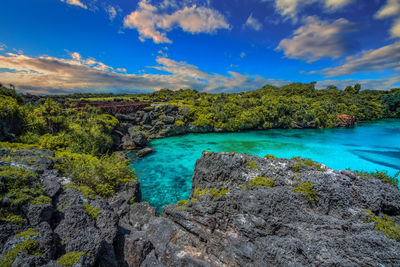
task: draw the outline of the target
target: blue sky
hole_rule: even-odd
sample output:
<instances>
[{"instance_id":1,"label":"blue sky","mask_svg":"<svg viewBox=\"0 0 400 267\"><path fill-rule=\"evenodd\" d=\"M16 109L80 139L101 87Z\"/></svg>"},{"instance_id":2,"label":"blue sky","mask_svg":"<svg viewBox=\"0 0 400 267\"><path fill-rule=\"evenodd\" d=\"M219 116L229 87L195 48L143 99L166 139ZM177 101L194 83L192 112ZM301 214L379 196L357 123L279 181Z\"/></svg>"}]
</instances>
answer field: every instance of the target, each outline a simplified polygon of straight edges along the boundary
<instances>
[{"instance_id":1,"label":"blue sky","mask_svg":"<svg viewBox=\"0 0 400 267\"><path fill-rule=\"evenodd\" d=\"M306 82L317 81L317 87L322 88L332 84L341 88L360 81L364 89L388 89L400 86L400 0L221 0L143 0L139 1L95 0L1 0L0 7L2 14L2 23L0 27L0 82L4 84L14 84L18 90L35 94L87 92L140 92L169 88L173 89L188 88L211 92L234 92L258 89L265 84L282 85L292 82Z\"/></svg>"}]
</instances>

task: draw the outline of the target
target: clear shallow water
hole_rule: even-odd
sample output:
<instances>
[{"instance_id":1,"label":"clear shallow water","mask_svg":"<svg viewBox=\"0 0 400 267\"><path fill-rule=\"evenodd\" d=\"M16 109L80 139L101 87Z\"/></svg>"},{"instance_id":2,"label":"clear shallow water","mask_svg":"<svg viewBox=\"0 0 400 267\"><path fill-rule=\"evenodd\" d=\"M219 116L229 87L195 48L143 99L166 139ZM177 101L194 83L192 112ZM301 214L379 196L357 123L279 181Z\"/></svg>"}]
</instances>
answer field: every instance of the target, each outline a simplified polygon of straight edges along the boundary
<instances>
[{"instance_id":1,"label":"clear shallow water","mask_svg":"<svg viewBox=\"0 0 400 267\"><path fill-rule=\"evenodd\" d=\"M226 151L234 151L262 156L269 154L284 158L291 158L295 156L300 156L313 159L337 170L349 168L356 170L374 171L379 170L385 170L393 176L400 168L400 119L363 123L354 128L346 129L277 129L261 131L252 131L237 133L223 133L191 134L154 140L150 144L157 151L141 160L131 154L132 166L135 170L137 176L141 182L142 196L143 201L147 201L160 210L165 205L175 203L179 200L189 198L192 176L195 163L204 150L219 152Z\"/></svg>"}]
</instances>

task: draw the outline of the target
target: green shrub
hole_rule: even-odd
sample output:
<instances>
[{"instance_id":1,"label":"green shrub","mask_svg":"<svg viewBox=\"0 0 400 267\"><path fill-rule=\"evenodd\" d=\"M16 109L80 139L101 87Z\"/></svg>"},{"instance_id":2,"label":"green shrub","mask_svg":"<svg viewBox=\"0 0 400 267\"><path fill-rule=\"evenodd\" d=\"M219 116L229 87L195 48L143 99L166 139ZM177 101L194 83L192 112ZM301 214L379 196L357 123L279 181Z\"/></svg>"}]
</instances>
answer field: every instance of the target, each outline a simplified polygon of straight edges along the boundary
<instances>
[{"instance_id":1,"label":"green shrub","mask_svg":"<svg viewBox=\"0 0 400 267\"><path fill-rule=\"evenodd\" d=\"M20 108L16 99L13 98L8 96L0 95L0 118L11 117L15 117L19 116Z\"/></svg>"},{"instance_id":2,"label":"green shrub","mask_svg":"<svg viewBox=\"0 0 400 267\"><path fill-rule=\"evenodd\" d=\"M180 120L177 120L173 123L177 126L181 126L180 127L185 125L185 123L184 122Z\"/></svg>"},{"instance_id":3,"label":"green shrub","mask_svg":"<svg viewBox=\"0 0 400 267\"><path fill-rule=\"evenodd\" d=\"M313 188L315 184L307 182L309 183L303 183L299 185L293 189L293 192L299 193L305 195L309 201L310 202L314 203L314 202L319 200L315 191Z\"/></svg>"},{"instance_id":4,"label":"green shrub","mask_svg":"<svg viewBox=\"0 0 400 267\"><path fill-rule=\"evenodd\" d=\"M4 142L0 142L0 146L1 148L5 148L13 151L17 150L21 150L26 149L38 147L38 145L29 144L19 143Z\"/></svg>"},{"instance_id":5,"label":"green shrub","mask_svg":"<svg viewBox=\"0 0 400 267\"><path fill-rule=\"evenodd\" d=\"M302 165L302 164L308 167L314 167L318 170L316 171L322 171L326 170L318 163L313 161L314 160L308 159L302 159L299 157L294 157L296 158L292 158L292 160L297 160L301 159L301 160L293 164L291 167L294 172L300 172Z\"/></svg>"},{"instance_id":6,"label":"green shrub","mask_svg":"<svg viewBox=\"0 0 400 267\"><path fill-rule=\"evenodd\" d=\"M375 178L379 179L384 183L388 183L396 186L399 184L399 180L398 178L400 174L400 171L398 172L393 176L388 175L386 171L381 171L371 172L359 171L355 170L356 174L362 177L371 178Z\"/></svg>"},{"instance_id":7,"label":"green shrub","mask_svg":"<svg viewBox=\"0 0 400 267\"><path fill-rule=\"evenodd\" d=\"M15 225L21 226L24 224L25 220L20 216L16 214L14 214L9 211L5 209L0 209L0 221L6 222L7 223L11 223Z\"/></svg>"},{"instance_id":8,"label":"green shrub","mask_svg":"<svg viewBox=\"0 0 400 267\"><path fill-rule=\"evenodd\" d=\"M86 186L82 185L84 186L80 186L78 189L85 197L91 200L93 200L97 199L97 195L96 194L90 187Z\"/></svg>"},{"instance_id":9,"label":"green shrub","mask_svg":"<svg viewBox=\"0 0 400 267\"><path fill-rule=\"evenodd\" d=\"M99 158L94 156L67 152L56 152L56 158L60 161L54 166L61 171L61 173L72 178L75 183L81 186L87 186L97 194L104 197L109 197L124 184L136 180L133 171L129 168L128 163L129 161L119 154L105 155Z\"/></svg>"},{"instance_id":10,"label":"green shrub","mask_svg":"<svg viewBox=\"0 0 400 267\"><path fill-rule=\"evenodd\" d=\"M261 186L269 187L273 187L274 184L274 180L272 179L271 178L258 176L258 177L255 178L250 180L249 182L250 188Z\"/></svg>"},{"instance_id":11,"label":"green shrub","mask_svg":"<svg viewBox=\"0 0 400 267\"><path fill-rule=\"evenodd\" d=\"M398 240L400 239L400 227L396 225L394 221L389 217L387 215L383 215L383 217L381 218L375 215L372 211L368 210L364 210L369 214L369 220L368 218L367 222L374 222L375 224L375 229L378 231L382 231L385 235L388 238Z\"/></svg>"},{"instance_id":12,"label":"green shrub","mask_svg":"<svg viewBox=\"0 0 400 267\"><path fill-rule=\"evenodd\" d=\"M278 159L277 157L273 155L268 154L263 158L271 159L275 159L273 160Z\"/></svg>"},{"instance_id":13,"label":"green shrub","mask_svg":"<svg viewBox=\"0 0 400 267\"><path fill-rule=\"evenodd\" d=\"M2 183L4 184L5 191L2 192L9 200L10 206L16 208L28 203L35 204L40 204L45 203L50 201L51 199L43 195L44 193L41 184L38 180L37 175L29 171L22 167L16 167L6 166L4 167L0 167L0 175L3 179Z\"/></svg>"},{"instance_id":14,"label":"green shrub","mask_svg":"<svg viewBox=\"0 0 400 267\"><path fill-rule=\"evenodd\" d=\"M29 201L30 204L41 205L43 205L47 203L49 203L53 200L51 198L47 196L42 195L40 196L35 198Z\"/></svg>"},{"instance_id":15,"label":"green shrub","mask_svg":"<svg viewBox=\"0 0 400 267\"><path fill-rule=\"evenodd\" d=\"M73 266L76 263L80 263L80 257L87 254L83 252L69 252L60 257L56 262L57 264L62 266L65 267Z\"/></svg>"},{"instance_id":16,"label":"green shrub","mask_svg":"<svg viewBox=\"0 0 400 267\"><path fill-rule=\"evenodd\" d=\"M85 203L83 204L87 213L92 219L97 220L98 215L100 210L99 208L95 208L90 205L91 204Z\"/></svg>"}]
</instances>

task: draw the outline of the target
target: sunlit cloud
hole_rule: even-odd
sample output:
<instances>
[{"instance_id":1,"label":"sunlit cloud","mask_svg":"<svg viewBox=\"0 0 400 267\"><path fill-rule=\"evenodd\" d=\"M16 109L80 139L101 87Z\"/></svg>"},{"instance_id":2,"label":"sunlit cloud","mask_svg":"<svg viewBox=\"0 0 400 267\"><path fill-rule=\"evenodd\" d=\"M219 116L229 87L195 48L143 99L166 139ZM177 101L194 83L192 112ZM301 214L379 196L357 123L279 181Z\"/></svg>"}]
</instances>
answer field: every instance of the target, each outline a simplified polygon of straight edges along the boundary
<instances>
[{"instance_id":1,"label":"sunlit cloud","mask_svg":"<svg viewBox=\"0 0 400 267\"><path fill-rule=\"evenodd\" d=\"M244 28L248 28L252 29L256 31L258 31L262 29L262 24L255 18L254 18L251 13L250 15L243 26Z\"/></svg>"},{"instance_id":2,"label":"sunlit cloud","mask_svg":"<svg viewBox=\"0 0 400 267\"><path fill-rule=\"evenodd\" d=\"M298 21L298 16L301 10L302 10L308 5L314 4L318 4L322 7L324 11L328 12L332 12L342 8L356 1L357 0L261 0L264 2L274 1L275 10L286 19L291 19L293 23Z\"/></svg>"},{"instance_id":3,"label":"sunlit cloud","mask_svg":"<svg viewBox=\"0 0 400 267\"><path fill-rule=\"evenodd\" d=\"M352 74L357 72L366 71L378 71L389 70L400 71L400 42L396 42L396 43L389 45L381 47L381 48L364 51L354 56L347 57L345 63L338 67L334 67L326 68L320 71L315 71L311 73L319 72L324 74L329 77L334 77L344 75Z\"/></svg>"},{"instance_id":4,"label":"sunlit cloud","mask_svg":"<svg viewBox=\"0 0 400 267\"><path fill-rule=\"evenodd\" d=\"M346 54L354 48L354 42L347 37L345 35L356 30L355 24L348 21L348 20L341 18L331 22L319 19L318 17L311 16L304 19L304 25L294 31L292 38L284 39L282 40L276 50L282 50L287 58L304 59L308 62L313 62L324 57L338 58Z\"/></svg>"},{"instance_id":5,"label":"sunlit cloud","mask_svg":"<svg viewBox=\"0 0 400 267\"><path fill-rule=\"evenodd\" d=\"M82 92L99 92L112 90L117 91L158 90L164 88L176 89L187 88L196 89L200 91L222 92L243 91L258 89L267 83L279 86L289 83L288 81L269 79L256 75L248 75L230 71L227 75L206 72L198 69L195 65L177 61L164 57L156 57L158 65L149 67L148 69L155 69L165 72L165 74L128 74L126 68L114 68L92 58L83 58L77 51L69 54L71 58L57 58L48 56L32 57L24 55L9 53L0 56L0 81L4 83L13 83L20 91L32 93L51 94Z\"/></svg>"},{"instance_id":6,"label":"sunlit cloud","mask_svg":"<svg viewBox=\"0 0 400 267\"><path fill-rule=\"evenodd\" d=\"M88 9L87 5L83 4L80 0L61 0L61 2L64 2L70 5L74 5L85 9Z\"/></svg>"},{"instance_id":7,"label":"sunlit cloud","mask_svg":"<svg viewBox=\"0 0 400 267\"><path fill-rule=\"evenodd\" d=\"M316 4L321 5L325 12L332 12L342 8L356 1L354 0L262 0L263 2L272 1L274 2L274 6L276 11L286 19L291 19L293 23L298 21L298 15L307 5Z\"/></svg>"},{"instance_id":8,"label":"sunlit cloud","mask_svg":"<svg viewBox=\"0 0 400 267\"><path fill-rule=\"evenodd\" d=\"M375 18L380 19L382 19L395 18L392 26L390 30L391 37L394 38L400 37L400 0L387 0L386 4L375 14Z\"/></svg>"},{"instance_id":9,"label":"sunlit cloud","mask_svg":"<svg viewBox=\"0 0 400 267\"><path fill-rule=\"evenodd\" d=\"M151 39L156 43L172 43L172 41L167 37L166 32L170 31L176 28L180 28L184 31L194 34L199 33L214 33L219 29L230 29L230 26L223 15L216 10L203 6L198 6L194 4L190 6L185 6L178 8L176 2L165 1L158 7L151 4L149 0L141 0L136 10L132 12L124 18L124 27L132 29L137 29L140 41L145 41L145 39ZM175 7L175 11L170 12L171 7ZM175 5L170 4L175 2Z\"/></svg>"}]
</instances>

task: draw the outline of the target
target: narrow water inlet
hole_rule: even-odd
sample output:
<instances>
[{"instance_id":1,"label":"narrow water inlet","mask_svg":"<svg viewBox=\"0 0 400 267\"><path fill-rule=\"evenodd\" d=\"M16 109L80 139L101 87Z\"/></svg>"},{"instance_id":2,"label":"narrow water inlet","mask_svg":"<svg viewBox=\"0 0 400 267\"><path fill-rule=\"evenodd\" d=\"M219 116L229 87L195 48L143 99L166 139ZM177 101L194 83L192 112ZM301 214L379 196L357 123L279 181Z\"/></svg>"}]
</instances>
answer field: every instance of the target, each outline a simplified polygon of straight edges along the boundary
<instances>
[{"instance_id":1,"label":"narrow water inlet","mask_svg":"<svg viewBox=\"0 0 400 267\"><path fill-rule=\"evenodd\" d=\"M141 182L142 196L143 201L147 201L160 211L164 205L172 204L182 199L188 199L190 192L194 167L196 161L204 150L217 152L232 151L257 155L262 157L268 154L283 158L291 158L295 156L301 156L305 158L310 158L337 170L349 168L353 170L374 171L386 171L393 176L400 168L400 119L389 119L373 122L364 122L353 128L317 129L274 129L262 131L252 131L236 133L221 133L191 134L155 140L151 141L151 147L157 151L143 158L137 158L133 151L128 153L132 161L132 167Z\"/></svg>"}]
</instances>

